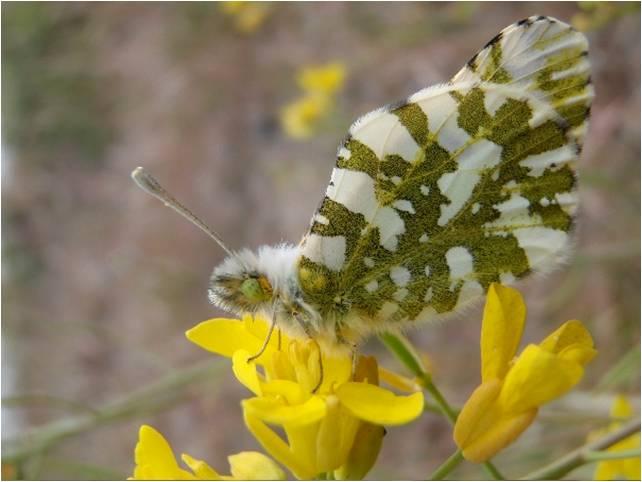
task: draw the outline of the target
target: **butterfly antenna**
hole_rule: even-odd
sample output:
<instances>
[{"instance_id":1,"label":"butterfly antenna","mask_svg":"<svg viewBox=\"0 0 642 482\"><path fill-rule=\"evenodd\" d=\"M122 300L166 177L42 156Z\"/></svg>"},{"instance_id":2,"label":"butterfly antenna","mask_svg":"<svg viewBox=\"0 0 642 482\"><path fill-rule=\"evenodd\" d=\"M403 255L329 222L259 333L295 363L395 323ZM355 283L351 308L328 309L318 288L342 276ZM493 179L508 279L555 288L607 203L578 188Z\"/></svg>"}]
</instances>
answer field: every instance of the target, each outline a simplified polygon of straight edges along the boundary
<instances>
[{"instance_id":1,"label":"butterfly antenna","mask_svg":"<svg viewBox=\"0 0 642 482\"><path fill-rule=\"evenodd\" d=\"M230 257L234 255L225 245L218 234L210 228L194 214L179 202L167 191L163 188L157 180L142 167L138 167L132 171L131 177L140 188L163 202L167 206L173 209L182 216L187 219L202 230L212 238Z\"/></svg>"}]
</instances>

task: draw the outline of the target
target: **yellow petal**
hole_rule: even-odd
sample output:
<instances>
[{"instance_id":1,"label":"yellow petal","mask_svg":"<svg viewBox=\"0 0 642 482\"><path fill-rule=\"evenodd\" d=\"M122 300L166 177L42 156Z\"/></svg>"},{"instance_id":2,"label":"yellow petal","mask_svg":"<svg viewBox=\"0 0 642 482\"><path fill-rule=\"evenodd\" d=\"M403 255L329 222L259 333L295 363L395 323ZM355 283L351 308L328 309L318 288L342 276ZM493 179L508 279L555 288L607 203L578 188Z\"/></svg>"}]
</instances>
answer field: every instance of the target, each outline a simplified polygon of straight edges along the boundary
<instances>
[{"instance_id":1,"label":"yellow petal","mask_svg":"<svg viewBox=\"0 0 642 482\"><path fill-rule=\"evenodd\" d=\"M543 349L549 352L558 354L566 358L574 360L582 364L586 364L592 359L596 352L593 348L593 341L590 334L580 321L576 320L570 320L563 324L554 332L541 342L539 346Z\"/></svg>"},{"instance_id":2,"label":"yellow petal","mask_svg":"<svg viewBox=\"0 0 642 482\"><path fill-rule=\"evenodd\" d=\"M484 462L511 443L531 424L536 414L536 409L515 414L506 413L499 402L499 397L502 387L501 381L494 379L484 383L475 390L459 414L454 430L454 438L466 459L475 462Z\"/></svg>"},{"instance_id":3,"label":"yellow petal","mask_svg":"<svg viewBox=\"0 0 642 482\"><path fill-rule=\"evenodd\" d=\"M621 471L619 464L615 464L611 461L605 461L597 464L593 477L593 480L599 481L618 480L622 480L623 474L620 473ZM636 480L635 478L630 480Z\"/></svg>"},{"instance_id":4,"label":"yellow petal","mask_svg":"<svg viewBox=\"0 0 642 482\"><path fill-rule=\"evenodd\" d=\"M254 316L246 313L241 319L246 330L263 343L268 334L271 321L258 315ZM279 348L279 337L280 339L281 348L286 346L291 342L290 338L276 327L268 345L275 350Z\"/></svg>"},{"instance_id":5,"label":"yellow petal","mask_svg":"<svg viewBox=\"0 0 642 482\"><path fill-rule=\"evenodd\" d=\"M535 345L529 345L518 358L506 377L500 396L500 402L507 411L522 412L535 408L563 395L579 382L584 372L583 366L574 361L568 360L544 350L540 347Z\"/></svg>"},{"instance_id":6,"label":"yellow petal","mask_svg":"<svg viewBox=\"0 0 642 482\"><path fill-rule=\"evenodd\" d=\"M594 475L594 480L640 480L640 455L625 459L604 460L597 464ZM617 395L611 405L610 414L612 418L620 419L610 424L608 429L603 429L591 432L589 435L589 441L602 437L622 426L622 419L630 418L633 414L633 409L625 396ZM606 450L613 453L637 449L639 453L640 446L640 434L637 433L618 442Z\"/></svg>"},{"instance_id":7,"label":"yellow petal","mask_svg":"<svg viewBox=\"0 0 642 482\"><path fill-rule=\"evenodd\" d=\"M391 392L377 386L365 383L349 382L338 387L336 394L344 406L360 419L379 425L394 425L405 424L416 418L422 413L424 405L424 398L420 391L407 396L398 396Z\"/></svg>"},{"instance_id":8,"label":"yellow petal","mask_svg":"<svg viewBox=\"0 0 642 482\"><path fill-rule=\"evenodd\" d=\"M510 362L516 353L522 334L526 317L526 307L520 293L516 290L493 282L489 288L483 316L481 338L481 350L482 382L492 379L503 379L508 370Z\"/></svg>"},{"instance_id":9,"label":"yellow petal","mask_svg":"<svg viewBox=\"0 0 642 482\"><path fill-rule=\"evenodd\" d=\"M502 384L500 380L496 379L492 379L485 382L475 389L458 415L453 434L455 442L462 450L474 442L478 438L480 434L486 432L496 422L493 418L493 413L497 410L492 410L501 391Z\"/></svg>"},{"instance_id":10,"label":"yellow petal","mask_svg":"<svg viewBox=\"0 0 642 482\"><path fill-rule=\"evenodd\" d=\"M187 454L182 454L181 458L185 463L194 473L197 478L201 480L223 480L223 477L221 476L212 468L206 463L204 461L193 458Z\"/></svg>"},{"instance_id":11,"label":"yellow petal","mask_svg":"<svg viewBox=\"0 0 642 482\"><path fill-rule=\"evenodd\" d=\"M288 405L298 405L303 403L307 399L309 394L305 393L300 385L295 382L288 380L273 380L262 385L263 394L268 397L273 396L282 397Z\"/></svg>"},{"instance_id":12,"label":"yellow petal","mask_svg":"<svg viewBox=\"0 0 642 482\"><path fill-rule=\"evenodd\" d=\"M625 396L621 395L617 395L614 400L611 406L610 413L611 417L616 418L627 418L633 416L633 409L631 405Z\"/></svg>"},{"instance_id":13,"label":"yellow petal","mask_svg":"<svg viewBox=\"0 0 642 482\"><path fill-rule=\"evenodd\" d=\"M302 360L303 362L298 367L295 363L295 369L299 382L303 386L308 386L308 391L311 393L316 387L319 382L323 384L322 363L320 348L316 342L317 341L309 340L305 343L310 343L310 350L306 360ZM302 368L302 371L308 374L307 378L313 385L307 385L304 378L301 378L301 373L298 368Z\"/></svg>"},{"instance_id":14,"label":"yellow petal","mask_svg":"<svg viewBox=\"0 0 642 482\"><path fill-rule=\"evenodd\" d=\"M416 379L411 379L388 370L383 367L378 367L378 378L384 383L402 392L411 393L422 390Z\"/></svg>"},{"instance_id":15,"label":"yellow petal","mask_svg":"<svg viewBox=\"0 0 642 482\"><path fill-rule=\"evenodd\" d=\"M232 476L238 480L285 480L286 476L282 469L271 459L263 454L258 452L249 451L239 453L228 457Z\"/></svg>"},{"instance_id":16,"label":"yellow petal","mask_svg":"<svg viewBox=\"0 0 642 482\"><path fill-rule=\"evenodd\" d=\"M323 356L323 371L324 371L322 384L319 388L318 393L325 393L334 391L334 387L338 386L350 380L352 373L352 360L351 356Z\"/></svg>"},{"instance_id":17,"label":"yellow petal","mask_svg":"<svg viewBox=\"0 0 642 482\"><path fill-rule=\"evenodd\" d=\"M495 420L494 424L490 426L488 430L480 434L479 436L463 449L463 455L467 460L478 463L484 462L495 455L504 448L512 443L533 421L537 413L537 408L532 410L514 415L506 415Z\"/></svg>"},{"instance_id":18,"label":"yellow petal","mask_svg":"<svg viewBox=\"0 0 642 482\"><path fill-rule=\"evenodd\" d=\"M340 63L334 63L323 66L317 67L310 67L302 70L297 77L297 82L302 89L308 92L328 95L332 95L343 86L346 73L345 67Z\"/></svg>"},{"instance_id":19,"label":"yellow petal","mask_svg":"<svg viewBox=\"0 0 642 482\"><path fill-rule=\"evenodd\" d=\"M174 454L168 442L160 433L150 426L144 424L139 431L139 440L135 449L135 459L136 465L133 478L137 480L166 480L170 479L187 480L196 480L193 475L179 467Z\"/></svg>"},{"instance_id":20,"label":"yellow petal","mask_svg":"<svg viewBox=\"0 0 642 482\"><path fill-rule=\"evenodd\" d=\"M298 100L284 107L281 112L281 123L283 128L287 134L294 138L305 138L310 136L320 120L332 107L333 103L330 98L324 95L312 94L307 94Z\"/></svg>"},{"instance_id":21,"label":"yellow petal","mask_svg":"<svg viewBox=\"0 0 642 482\"><path fill-rule=\"evenodd\" d=\"M640 470L640 455L625 459L606 460L597 464L594 476L594 480L640 480L641 471ZM610 447L607 451L615 453L635 449L640 450L640 437L638 433Z\"/></svg>"},{"instance_id":22,"label":"yellow petal","mask_svg":"<svg viewBox=\"0 0 642 482\"><path fill-rule=\"evenodd\" d=\"M574 344L566 347L559 352L558 356L564 359L575 362L583 366L587 364L597 355L597 351L593 348L578 344Z\"/></svg>"},{"instance_id":23,"label":"yellow petal","mask_svg":"<svg viewBox=\"0 0 642 482\"><path fill-rule=\"evenodd\" d=\"M335 479L340 480L362 480L367 474L373 466L377 459L380 451L385 431L384 427L365 422L361 422L356 434L352 448L348 456L346 463L335 472Z\"/></svg>"},{"instance_id":24,"label":"yellow petal","mask_svg":"<svg viewBox=\"0 0 642 482\"><path fill-rule=\"evenodd\" d=\"M258 353L262 346L264 340L257 338L250 332L245 329L244 323L239 320L218 318L220 319L213 319L202 322L186 332L186 336L189 340L202 348L214 353L231 358L237 350L243 349L252 354ZM267 357L270 350L268 349L257 361L258 364Z\"/></svg>"},{"instance_id":25,"label":"yellow petal","mask_svg":"<svg viewBox=\"0 0 642 482\"><path fill-rule=\"evenodd\" d=\"M295 457L290 448L279 435L278 435L261 420L244 411L244 420L248 429L270 455L275 459L290 469L298 479L311 479L316 476L315 467L310 465L308 460L304 458Z\"/></svg>"},{"instance_id":26,"label":"yellow petal","mask_svg":"<svg viewBox=\"0 0 642 482\"><path fill-rule=\"evenodd\" d=\"M315 475L319 474L319 470L317 464L317 436L321 420L314 423L305 425L286 425L283 427L285 434L285 439L288 440L293 457L302 462L312 470Z\"/></svg>"},{"instance_id":27,"label":"yellow petal","mask_svg":"<svg viewBox=\"0 0 642 482\"><path fill-rule=\"evenodd\" d=\"M236 377L239 381L256 395L262 395L261 383L257 372L255 362L247 362L251 355L245 350L242 349L237 351L233 355L233 371Z\"/></svg>"},{"instance_id":28,"label":"yellow petal","mask_svg":"<svg viewBox=\"0 0 642 482\"><path fill-rule=\"evenodd\" d=\"M283 425L286 424L293 426L311 424L321 419L326 414L326 405L322 398L315 396L311 396L306 402L296 405L287 405L280 401L270 398L254 398L242 401L242 406L247 413L268 423Z\"/></svg>"},{"instance_id":29,"label":"yellow petal","mask_svg":"<svg viewBox=\"0 0 642 482\"><path fill-rule=\"evenodd\" d=\"M275 351L269 359L268 363L264 366L267 380L274 380L278 379L296 381L296 373L287 353L283 351Z\"/></svg>"},{"instance_id":30,"label":"yellow petal","mask_svg":"<svg viewBox=\"0 0 642 482\"><path fill-rule=\"evenodd\" d=\"M317 469L320 473L333 471L345 463L354 441L354 437L358 427L361 422L357 419L347 410L341 405L339 399L333 395L329 395L326 400L327 412L325 417L321 421L317 435L316 451L317 453Z\"/></svg>"}]
</instances>

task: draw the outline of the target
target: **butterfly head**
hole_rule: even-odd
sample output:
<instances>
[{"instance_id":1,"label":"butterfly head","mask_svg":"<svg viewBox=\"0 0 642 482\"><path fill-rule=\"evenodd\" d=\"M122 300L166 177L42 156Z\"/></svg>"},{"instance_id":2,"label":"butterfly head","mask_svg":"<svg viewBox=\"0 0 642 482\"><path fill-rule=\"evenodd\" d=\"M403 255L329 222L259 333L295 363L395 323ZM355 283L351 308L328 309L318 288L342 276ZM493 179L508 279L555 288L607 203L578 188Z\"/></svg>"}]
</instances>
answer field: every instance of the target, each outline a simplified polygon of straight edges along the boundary
<instances>
[{"instance_id":1,"label":"butterfly head","mask_svg":"<svg viewBox=\"0 0 642 482\"><path fill-rule=\"evenodd\" d=\"M215 305L225 310L237 314L262 312L271 315L276 305L289 305L296 296L292 289L292 276L298 251L293 245L279 245L277 246L263 246L256 252L246 249L233 253L214 269L210 279L208 294L210 301Z\"/></svg>"},{"instance_id":2,"label":"butterfly head","mask_svg":"<svg viewBox=\"0 0 642 482\"><path fill-rule=\"evenodd\" d=\"M267 276L261 269L258 257L248 249L227 257L213 272L209 284L208 297L213 304L227 311L239 314L246 312L254 313L258 311L265 310L270 306L274 297L274 288Z\"/></svg>"}]
</instances>

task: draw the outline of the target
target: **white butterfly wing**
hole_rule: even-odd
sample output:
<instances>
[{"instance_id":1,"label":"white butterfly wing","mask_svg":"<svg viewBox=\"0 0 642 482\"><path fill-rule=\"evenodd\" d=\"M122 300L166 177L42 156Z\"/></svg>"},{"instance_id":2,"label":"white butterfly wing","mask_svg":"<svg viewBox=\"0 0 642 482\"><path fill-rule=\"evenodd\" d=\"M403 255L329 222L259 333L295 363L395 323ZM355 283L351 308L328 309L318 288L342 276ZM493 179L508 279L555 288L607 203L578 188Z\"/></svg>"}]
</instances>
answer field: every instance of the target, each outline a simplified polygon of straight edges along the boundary
<instances>
[{"instance_id":1,"label":"white butterfly wing","mask_svg":"<svg viewBox=\"0 0 642 482\"><path fill-rule=\"evenodd\" d=\"M402 103L371 112L354 123L338 152L338 160L325 196L302 243L297 271L305 299L325 317L341 320L353 314L371 331L391 323L422 321L453 310L485 292L492 281L508 283L535 270L545 270L559 262L567 249L576 203L575 163L580 152L593 95L585 37L560 21L546 17L530 17L503 30L447 84L427 88L409 97Z\"/></svg>"}]
</instances>

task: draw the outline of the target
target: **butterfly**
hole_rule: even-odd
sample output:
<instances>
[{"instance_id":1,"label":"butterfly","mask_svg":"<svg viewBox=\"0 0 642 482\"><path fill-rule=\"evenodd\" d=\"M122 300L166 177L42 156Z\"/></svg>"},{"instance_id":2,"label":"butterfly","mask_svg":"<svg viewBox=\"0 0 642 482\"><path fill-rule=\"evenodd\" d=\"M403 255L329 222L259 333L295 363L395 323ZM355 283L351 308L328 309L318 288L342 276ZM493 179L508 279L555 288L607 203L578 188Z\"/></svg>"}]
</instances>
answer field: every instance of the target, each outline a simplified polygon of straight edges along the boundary
<instances>
[{"instance_id":1,"label":"butterfly","mask_svg":"<svg viewBox=\"0 0 642 482\"><path fill-rule=\"evenodd\" d=\"M329 351L353 345L368 335L411 326L451 314L485 294L491 282L511 283L531 273L550 270L567 256L577 202L576 164L584 141L594 90L591 82L587 40L583 34L555 18L534 15L503 29L448 82L421 90L398 103L375 110L356 120L338 150L336 164L324 197L300 243L230 251L217 234L173 198L141 167L132 174L138 184L201 227L227 252L227 258L213 270L208 288L211 303L235 314L260 314L272 320L270 334L275 326L296 338L312 338Z\"/></svg>"}]
</instances>

